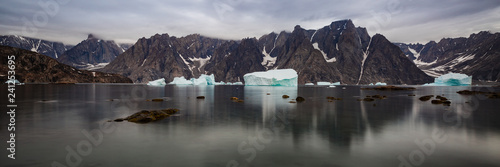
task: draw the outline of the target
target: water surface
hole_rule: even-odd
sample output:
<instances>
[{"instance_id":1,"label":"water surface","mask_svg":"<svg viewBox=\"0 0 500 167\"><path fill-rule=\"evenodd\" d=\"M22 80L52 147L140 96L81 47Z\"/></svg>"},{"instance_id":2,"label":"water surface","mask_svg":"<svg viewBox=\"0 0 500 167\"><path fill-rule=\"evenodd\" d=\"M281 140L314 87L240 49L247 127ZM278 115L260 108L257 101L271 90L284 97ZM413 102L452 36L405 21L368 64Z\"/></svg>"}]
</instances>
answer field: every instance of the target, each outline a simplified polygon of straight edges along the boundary
<instances>
[{"instance_id":1,"label":"water surface","mask_svg":"<svg viewBox=\"0 0 500 167\"><path fill-rule=\"evenodd\" d=\"M487 99L482 96L462 96L455 92L464 89L480 89L484 91L500 91L499 88L465 87L419 87L413 91L384 91L360 90L360 86L339 86L335 88L302 86L297 88L248 86L178 86L150 87L142 85L85 84L67 85L49 85L19 85L16 90L17 109L16 120L16 160L7 159L8 152L4 150L1 166L50 166L54 164L88 166L201 166L205 167L220 166L326 166L330 167L345 166L444 166L500 166L500 124L499 99ZM118 118L122 118L141 110L160 109L179 108L179 114L160 121L147 124L138 124L126 122L106 122ZM435 105L417 100L421 95L443 95L452 101L452 106ZM4 113L1 118L0 140L8 141L8 115ZM361 102L356 100L374 94L387 95L387 99L370 102ZM306 101L301 103L288 103L297 96L305 97ZM338 101L328 102L327 95L342 98ZM1 96L1 107L6 110L6 96ZM242 98L244 103L232 102L230 97ZM165 98L164 102L145 101L153 98ZM6 84L0 90L2 95L7 95ZM282 99L283 94L289 95L291 99ZM196 99L196 96L206 96L204 100ZM4 141L3 147L8 147Z\"/></svg>"}]
</instances>

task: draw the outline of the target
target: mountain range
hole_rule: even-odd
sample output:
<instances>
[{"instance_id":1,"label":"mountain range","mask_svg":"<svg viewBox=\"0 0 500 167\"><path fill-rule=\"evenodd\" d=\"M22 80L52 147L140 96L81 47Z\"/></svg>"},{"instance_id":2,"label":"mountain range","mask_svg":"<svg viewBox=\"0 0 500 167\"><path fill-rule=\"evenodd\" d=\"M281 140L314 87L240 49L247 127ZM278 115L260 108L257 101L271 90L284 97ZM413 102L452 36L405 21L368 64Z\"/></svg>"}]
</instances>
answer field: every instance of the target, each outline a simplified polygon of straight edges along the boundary
<instances>
[{"instance_id":1,"label":"mountain range","mask_svg":"<svg viewBox=\"0 0 500 167\"><path fill-rule=\"evenodd\" d=\"M101 70L105 72L116 73L129 77L135 82L141 83L161 78L171 81L176 77L183 76L187 78L198 77L202 74L215 74L216 81L232 82L243 81L243 75L250 72L289 68L296 70L299 75L298 80L300 84L319 81L338 82L346 84L365 84L377 82L384 82L392 84L420 84L432 82L432 77L428 76L406 57L400 49L380 34L370 37L365 28L355 27L351 20L344 20L334 22L318 30L306 30L297 25L292 32L269 33L259 38L248 38L237 41L212 39L197 34L179 38L170 36L166 34L157 34L149 38L142 38L135 44Z\"/></svg>"},{"instance_id":2,"label":"mountain range","mask_svg":"<svg viewBox=\"0 0 500 167\"><path fill-rule=\"evenodd\" d=\"M8 57L15 56L15 78L22 83L131 83L132 81L128 78L116 74L112 74L93 71L79 70L71 66L60 63L55 59L32 51L6 46L0 46L0 57L3 57L0 61L0 79L3 84L7 79L7 71L9 71Z\"/></svg>"},{"instance_id":3,"label":"mountain range","mask_svg":"<svg viewBox=\"0 0 500 167\"><path fill-rule=\"evenodd\" d=\"M157 34L148 38L141 38L134 44L118 44L113 41L102 40L91 34L83 41L72 47L60 43L18 36L1 36L0 45L7 45L37 52L56 59L60 62L79 68L119 74L127 77L136 83L143 83L161 78L165 78L169 83L175 77L195 78L203 74L214 74L216 81L233 82L243 81L243 75L251 72L290 68L296 70L299 75L298 80L300 84L323 81L332 82L340 82L344 84L366 84L378 82L384 82L390 84L420 84L433 82L433 78L449 72L456 72L474 76L474 80L491 81L498 81L500 74L499 58L500 44L499 33L482 32L474 34L467 38L445 38L438 42L431 41L425 45L419 44L392 43L381 34L370 36L365 28L355 26L351 20L340 20L316 30L307 30L297 25L292 32L283 31L278 33L274 32L264 35L259 38L247 38L240 40L225 40L207 37L198 34L194 34L183 37L177 37L166 34Z\"/></svg>"},{"instance_id":4,"label":"mountain range","mask_svg":"<svg viewBox=\"0 0 500 167\"><path fill-rule=\"evenodd\" d=\"M52 58L57 58L61 55L66 51L71 48L71 46L67 46L60 42L53 42L45 40L26 37L15 35L9 35L7 36L0 36L0 45L5 46L9 46L23 49L28 50L42 54L48 56Z\"/></svg>"},{"instance_id":5,"label":"mountain range","mask_svg":"<svg viewBox=\"0 0 500 167\"><path fill-rule=\"evenodd\" d=\"M424 45L422 44L412 44L396 43L404 52L417 66L429 75L434 77L451 72L462 73L473 76L473 80L498 82L500 79L500 33L492 33L485 31L474 34L472 34L467 38L463 37L459 38L445 38L440 40L439 42L431 41Z\"/></svg>"}]
</instances>

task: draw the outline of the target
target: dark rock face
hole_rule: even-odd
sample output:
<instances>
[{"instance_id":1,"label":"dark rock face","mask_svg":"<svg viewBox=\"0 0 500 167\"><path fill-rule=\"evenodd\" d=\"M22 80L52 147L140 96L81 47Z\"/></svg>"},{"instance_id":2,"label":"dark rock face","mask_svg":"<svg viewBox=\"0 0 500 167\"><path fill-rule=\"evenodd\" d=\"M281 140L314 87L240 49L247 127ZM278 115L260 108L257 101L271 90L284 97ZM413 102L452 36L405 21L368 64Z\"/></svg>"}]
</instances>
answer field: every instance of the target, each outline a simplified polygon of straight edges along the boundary
<instances>
[{"instance_id":1,"label":"dark rock face","mask_svg":"<svg viewBox=\"0 0 500 167\"><path fill-rule=\"evenodd\" d=\"M419 43L413 44L397 43L393 43L397 46L400 47L400 48L403 52L409 59L413 61L417 59L421 50L423 49L424 45L423 45Z\"/></svg>"},{"instance_id":2,"label":"dark rock face","mask_svg":"<svg viewBox=\"0 0 500 167\"><path fill-rule=\"evenodd\" d=\"M70 48L70 47L65 46L63 43L59 42L54 42L38 39L20 36L8 35L10 36L0 36L0 45L5 46L9 46L17 48L19 48L32 51L48 56L52 58L57 58L63 54L66 50Z\"/></svg>"},{"instance_id":3,"label":"dark rock face","mask_svg":"<svg viewBox=\"0 0 500 167\"><path fill-rule=\"evenodd\" d=\"M65 52L58 58L59 62L79 68L84 68L88 66L88 64L95 65L102 63L108 63L115 59L117 56L123 52L122 48L117 44L113 41L107 41L97 38L90 34L87 39L78 44Z\"/></svg>"},{"instance_id":4,"label":"dark rock face","mask_svg":"<svg viewBox=\"0 0 500 167\"><path fill-rule=\"evenodd\" d=\"M419 53L419 57L414 62L425 72L430 75L437 77L437 76L451 72L463 73L468 75L472 75L474 80L489 81L500 81L500 54L500 33L493 33L483 31L476 34L472 34L467 38L444 38L437 43L432 41L423 46Z\"/></svg>"},{"instance_id":5,"label":"dark rock face","mask_svg":"<svg viewBox=\"0 0 500 167\"><path fill-rule=\"evenodd\" d=\"M300 27L301 26L296 26L294 30L288 39L287 39L281 52L277 57L277 61L275 66L279 69L285 69L290 68L295 70L299 75L298 80L299 84L305 84L306 82L325 81L340 81L339 72L335 70L332 66L327 63L322 54L319 50L315 49L311 43L309 38L307 38L305 30Z\"/></svg>"},{"instance_id":6,"label":"dark rock face","mask_svg":"<svg viewBox=\"0 0 500 167\"><path fill-rule=\"evenodd\" d=\"M222 57L220 54L212 59L222 58L221 60L214 64L207 65L207 71L212 74L215 74L216 78L215 77L216 81L235 82L240 82L244 80L243 77L245 74L257 71L266 71L266 68L262 65L263 57L258 42L255 38L243 39L240 44L234 47L233 52L224 52L227 54Z\"/></svg>"},{"instance_id":7,"label":"dark rock face","mask_svg":"<svg viewBox=\"0 0 500 167\"><path fill-rule=\"evenodd\" d=\"M397 46L393 45L383 36L377 33L372 39L368 52L367 60L366 58L364 65L363 75L360 81L361 84L368 84L377 81L394 84L403 84L407 83L422 84L433 82L433 78L427 75L423 72L410 61Z\"/></svg>"},{"instance_id":8,"label":"dark rock face","mask_svg":"<svg viewBox=\"0 0 500 167\"><path fill-rule=\"evenodd\" d=\"M0 74L3 76L7 76L8 66L8 60L6 56L15 55L16 73L16 79L23 83L131 83L131 80L125 77L118 75L99 72L94 72L74 69L76 68L60 63L54 59L44 55L26 50L5 46L0 46L0 55L2 58L0 61ZM2 82L6 82L7 78L2 77Z\"/></svg>"},{"instance_id":9,"label":"dark rock face","mask_svg":"<svg viewBox=\"0 0 500 167\"><path fill-rule=\"evenodd\" d=\"M231 41L214 39L201 36L197 34L179 38L171 37L166 34L162 35L156 35L148 39L144 38L141 39L102 70L106 72L118 73L130 78L135 82L146 82L164 77L167 82L171 82L173 78L183 76L187 78L198 77L202 74L215 74L216 81L232 82L243 81L243 75L251 72L290 68L296 70L299 76L298 80L299 84L322 81L333 82L340 82L344 84L373 83L381 81L391 84L415 84L427 82L430 78L412 64L396 46L389 42L385 38L378 40L376 44L371 45L372 38L368 34L365 28L355 27L351 20L336 21L318 30L306 30L297 25L293 32L270 33L257 39L244 39L240 41ZM366 75L361 75L364 68L367 68ZM378 54L370 54L371 50ZM375 62L390 62L377 64ZM381 54L395 54L389 56Z\"/></svg>"},{"instance_id":10,"label":"dark rock face","mask_svg":"<svg viewBox=\"0 0 500 167\"><path fill-rule=\"evenodd\" d=\"M199 35L192 35L181 38L171 37L167 34L160 35L158 34L148 39L144 38L139 39L138 42L131 47L103 69L102 71L121 74L130 78L135 82L141 83L161 78L165 78L168 82L172 81L174 77L179 77L183 76L189 78L206 73L203 68L222 43L221 40L207 38Z\"/></svg>"}]
</instances>

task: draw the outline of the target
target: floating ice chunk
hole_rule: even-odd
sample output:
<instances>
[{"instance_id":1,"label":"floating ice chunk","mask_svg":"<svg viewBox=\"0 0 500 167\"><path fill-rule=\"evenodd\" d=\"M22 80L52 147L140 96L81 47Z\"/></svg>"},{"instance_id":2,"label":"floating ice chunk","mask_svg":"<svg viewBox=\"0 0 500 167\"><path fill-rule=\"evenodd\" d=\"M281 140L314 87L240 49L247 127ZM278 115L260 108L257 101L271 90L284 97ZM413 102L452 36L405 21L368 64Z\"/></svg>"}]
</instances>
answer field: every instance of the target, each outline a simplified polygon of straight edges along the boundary
<instances>
[{"instance_id":1,"label":"floating ice chunk","mask_svg":"<svg viewBox=\"0 0 500 167\"><path fill-rule=\"evenodd\" d=\"M183 85L192 85L192 84L191 80L187 80L182 76L180 77L175 77L173 81L168 84Z\"/></svg>"},{"instance_id":2,"label":"floating ice chunk","mask_svg":"<svg viewBox=\"0 0 500 167\"><path fill-rule=\"evenodd\" d=\"M183 76L179 77L175 77L173 81L168 84L181 85L214 85L216 84L213 73L212 75L207 75L203 74L198 78L192 78L189 80L185 79Z\"/></svg>"},{"instance_id":3,"label":"floating ice chunk","mask_svg":"<svg viewBox=\"0 0 500 167\"><path fill-rule=\"evenodd\" d=\"M215 85L226 85L226 83L222 81L220 82L216 82Z\"/></svg>"},{"instance_id":4,"label":"floating ice chunk","mask_svg":"<svg viewBox=\"0 0 500 167\"><path fill-rule=\"evenodd\" d=\"M449 74L442 75L435 79L434 83L429 83L424 85L433 86L470 86L472 82L472 76L468 76L464 74L456 73L447 73Z\"/></svg>"},{"instance_id":5,"label":"floating ice chunk","mask_svg":"<svg viewBox=\"0 0 500 167\"><path fill-rule=\"evenodd\" d=\"M331 85L331 83L329 82L317 82L317 85Z\"/></svg>"},{"instance_id":6,"label":"floating ice chunk","mask_svg":"<svg viewBox=\"0 0 500 167\"><path fill-rule=\"evenodd\" d=\"M309 86L313 86L315 84L313 83L306 83L305 85Z\"/></svg>"},{"instance_id":7,"label":"floating ice chunk","mask_svg":"<svg viewBox=\"0 0 500 167\"><path fill-rule=\"evenodd\" d=\"M341 85L341 83L339 82L335 82L335 83L330 84L332 85Z\"/></svg>"},{"instance_id":8,"label":"floating ice chunk","mask_svg":"<svg viewBox=\"0 0 500 167\"><path fill-rule=\"evenodd\" d=\"M376 84L371 83L369 84L370 86L377 85L383 86L387 85L387 83L379 82L374 83Z\"/></svg>"},{"instance_id":9,"label":"floating ice chunk","mask_svg":"<svg viewBox=\"0 0 500 167\"><path fill-rule=\"evenodd\" d=\"M296 71L292 69L280 69L278 70L271 70L263 72L256 72L245 74L244 77L245 85L254 86L260 85L279 86L297 86L298 84L298 76Z\"/></svg>"},{"instance_id":10,"label":"floating ice chunk","mask_svg":"<svg viewBox=\"0 0 500 167\"><path fill-rule=\"evenodd\" d=\"M332 85L328 86L331 88L335 88L337 86Z\"/></svg>"},{"instance_id":11,"label":"floating ice chunk","mask_svg":"<svg viewBox=\"0 0 500 167\"><path fill-rule=\"evenodd\" d=\"M8 80L4 83L11 83L18 84L22 84L16 79L12 80Z\"/></svg>"},{"instance_id":12,"label":"floating ice chunk","mask_svg":"<svg viewBox=\"0 0 500 167\"><path fill-rule=\"evenodd\" d=\"M232 84L234 85L244 85L243 82L236 82L234 83Z\"/></svg>"},{"instance_id":13,"label":"floating ice chunk","mask_svg":"<svg viewBox=\"0 0 500 167\"><path fill-rule=\"evenodd\" d=\"M152 81L150 81L146 84L148 85L153 86L162 86L166 85L165 79L163 78L160 79Z\"/></svg>"}]
</instances>

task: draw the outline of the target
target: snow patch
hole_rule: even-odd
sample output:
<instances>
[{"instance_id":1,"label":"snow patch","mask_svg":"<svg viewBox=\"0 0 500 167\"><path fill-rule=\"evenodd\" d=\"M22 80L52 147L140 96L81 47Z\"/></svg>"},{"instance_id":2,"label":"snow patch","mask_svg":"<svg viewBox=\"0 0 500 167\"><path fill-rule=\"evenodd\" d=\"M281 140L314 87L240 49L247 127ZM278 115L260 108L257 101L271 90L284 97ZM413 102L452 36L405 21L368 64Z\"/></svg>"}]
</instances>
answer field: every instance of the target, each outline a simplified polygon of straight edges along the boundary
<instances>
[{"instance_id":1,"label":"snow patch","mask_svg":"<svg viewBox=\"0 0 500 167\"><path fill-rule=\"evenodd\" d=\"M328 59L327 54L320 49L318 45L318 43L314 43L312 44L315 49L321 52L324 58L327 62L336 62L336 58L334 58Z\"/></svg>"},{"instance_id":2,"label":"snow patch","mask_svg":"<svg viewBox=\"0 0 500 167\"><path fill-rule=\"evenodd\" d=\"M192 62L196 61L200 63L200 66L198 68L199 71L201 71L201 67L202 67L206 64L207 64L211 57L209 56L205 57L207 58L190 58L188 59L192 61Z\"/></svg>"},{"instance_id":3,"label":"snow patch","mask_svg":"<svg viewBox=\"0 0 500 167\"><path fill-rule=\"evenodd\" d=\"M264 54L263 60L261 64L267 68L270 67L274 66L275 63L277 58L275 57L271 57L270 54L265 51L265 45L262 51L263 56Z\"/></svg>"},{"instance_id":4,"label":"snow patch","mask_svg":"<svg viewBox=\"0 0 500 167\"><path fill-rule=\"evenodd\" d=\"M361 66L361 69L359 77L359 78L357 83L358 85L362 77L364 69L364 64L369 54L369 48L371 44L372 38L370 38L370 40L366 50L363 54L363 58Z\"/></svg>"},{"instance_id":5,"label":"snow patch","mask_svg":"<svg viewBox=\"0 0 500 167\"><path fill-rule=\"evenodd\" d=\"M100 63L96 65L90 64L86 64L86 67L81 68L84 70L95 70L103 68L110 63Z\"/></svg>"}]
</instances>

